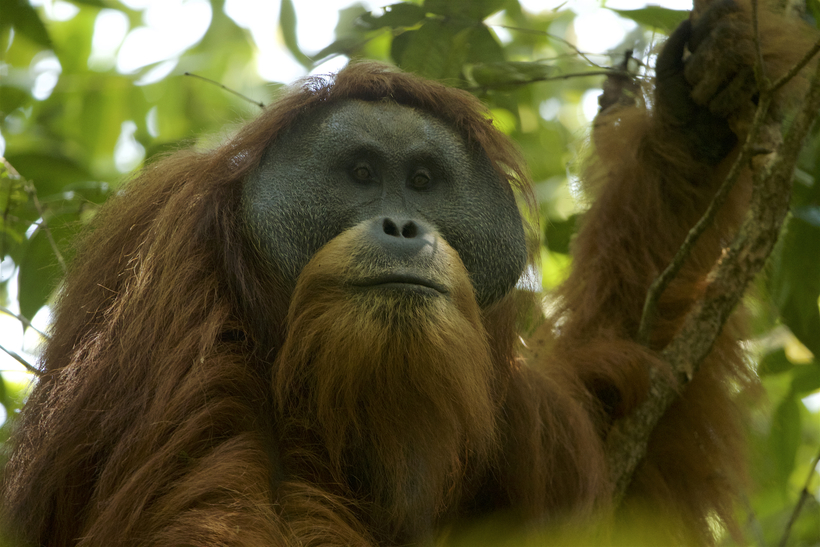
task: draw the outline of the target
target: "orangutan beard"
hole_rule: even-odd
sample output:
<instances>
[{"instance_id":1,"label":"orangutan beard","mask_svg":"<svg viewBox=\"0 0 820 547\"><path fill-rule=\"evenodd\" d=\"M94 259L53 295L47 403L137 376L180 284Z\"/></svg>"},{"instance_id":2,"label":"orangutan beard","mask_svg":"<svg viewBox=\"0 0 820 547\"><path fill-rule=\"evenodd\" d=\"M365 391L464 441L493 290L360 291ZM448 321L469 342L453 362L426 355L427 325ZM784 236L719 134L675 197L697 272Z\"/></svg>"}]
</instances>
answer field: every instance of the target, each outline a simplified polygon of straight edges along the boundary
<instances>
[{"instance_id":1,"label":"orangutan beard","mask_svg":"<svg viewBox=\"0 0 820 547\"><path fill-rule=\"evenodd\" d=\"M344 233L321 250L302 271L290 305L287 339L278 353L273 374L274 399L279 402L277 424L288 447L311 442L311 448L284 456L285 473L314 474L299 479L330 482L358 503L369 503L374 520L385 514L384 522L404 522L413 528L426 527L457 500L469 460L471 469L487 461L497 443L497 397L493 365L485 331L469 278L456 253L441 240L440 256L425 267L446 287L446 295L401 288L361 287L349 282L373 273L361 264L372 264L356 246L358 235L353 231ZM316 461L321 446L325 461Z\"/></svg>"}]
</instances>

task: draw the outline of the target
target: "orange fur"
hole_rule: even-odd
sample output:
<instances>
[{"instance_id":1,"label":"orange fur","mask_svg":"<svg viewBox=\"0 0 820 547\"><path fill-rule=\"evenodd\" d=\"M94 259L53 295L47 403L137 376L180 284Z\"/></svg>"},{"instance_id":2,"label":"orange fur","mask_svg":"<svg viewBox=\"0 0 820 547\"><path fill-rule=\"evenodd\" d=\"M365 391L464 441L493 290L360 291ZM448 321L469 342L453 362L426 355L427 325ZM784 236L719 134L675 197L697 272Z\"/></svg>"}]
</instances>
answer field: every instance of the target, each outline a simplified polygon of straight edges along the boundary
<instances>
[{"instance_id":1,"label":"orange fur","mask_svg":"<svg viewBox=\"0 0 820 547\"><path fill-rule=\"evenodd\" d=\"M284 466L299 477L314 477L319 484L334 485L346 499L357 499L356 489L370 493L358 502L370 505L365 516L372 530L392 526L385 537L394 537L397 531L414 532L410 537L432 531L424 520L447 511L459 497L468 464L484 466L490 452L496 448L496 400L491 355L470 281L456 253L439 237L436 243L446 251L432 268L440 273L433 276L447 288L450 298L384 298L347 284L378 269L359 245L360 229L354 228L337 237L316 254L302 273L292 299L288 321L289 336L277 356L273 381L274 397L279 403L275 422L284 446L295 447L284 456ZM321 446L325 470L317 469L315 451L304 446ZM350 484L346 477L351 474L366 484Z\"/></svg>"},{"instance_id":2,"label":"orange fur","mask_svg":"<svg viewBox=\"0 0 820 547\"><path fill-rule=\"evenodd\" d=\"M449 298L425 303L364 297L342 284L369 264L356 227L343 233L314 256L290 295L265 270L241 225L239 202L243 178L258 165L267 146L316 107L349 99L390 100L429 112L457 130L469 145L483 148L498 173L532 203L530 183L514 146L488 123L479 101L465 93L369 63L347 67L332 81L308 79L219 149L208 152L180 151L148 167L103 209L85 239L58 301L53 336L42 358L44 374L25 407L3 478L2 522L12 538L41 545L369 545L432 538L439 530L498 512L542 526L585 517L606 504L611 490L603 449L608 426L646 396L648 367L664 367L654 352L667 343L704 287L705 277L744 210L744 182L716 225L701 240L683 272L664 295L650 349L633 342L647 285L669 260L707 204L725 169L696 165L664 121L639 105L623 107L598 120L594 138L598 161L585 174L594 203L575 242L573 274L558 293L559 313L533 336L529 353L519 355L516 323L531 304L525 295L511 294L484 310L477 307L463 264L440 237L435 240L444 250L434 266L449 289ZM731 391L749 380L732 326L725 328L703 369L661 423L633 486L627 512L651 508L666 515L665 539L709 541L706 517L717 514L730 523L732 494L742 453ZM774 73L801 51L795 40L774 38L766 54Z\"/></svg>"},{"instance_id":3,"label":"orange fur","mask_svg":"<svg viewBox=\"0 0 820 547\"><path fill-rule=\"evenodd\" d=\"M458 515L481 514L495 507L525 507L528 514L588 507L605 480L602 464L581 468L574 463L602 457L596 430L573 394L583 395L583 387L568 376L568 384L522 368L515 355L517 300L513 295L479 312L456 257L441 267L461 293L455 307L416 317L442 327L423 329L385 353L398 367L416 338L420 344L404 374L416 375L405 385L403 376L374 377L369 385L383 389L361 416L349 406L347 419L326 422L329 446L287 444L291 422L274 423L312 368L299 369L299 353L311 350L301 338L330 336L336 346L323 349L348 364L335 375L322 378L323 394L341 387L340 400L351 406L362 393L355 374L369 370L355 356L374 358L375 347L350 346L350 357L343 359L345 332L357 332L353 323L338 332L318 330L303 313L326 306L329 313L366 326L368 318L354 314L320 276L305 276L299 286L323 286L327 302L297 291L292 300L310 304L287 315L292 298L264 271L240 226L238 211L242 179L258 164L267 145L309 110L334 101L387 98L434 113L460 132L471 146L481 146L499 174L526 197L532 193L516 148L488 122L479 102L469 94L375 65L351 65L332 81L310 80L284 98L225 145L211 152L180 151L143 170L98 216L73 265L57 308L53 336L43 356L44 374L24 410L10 462L4 471L3 520L11 533L29 541L51 545L151 544L260 545L289 543L351 545L418 532ZM363 499L351 484L336 484L343 443L352 435L372 435L371 427L380 429L384 469L374 473L374 499ZM398 437L392 436L387 406L393 401L398 416L413 416L411 436L419 452L443 457L429 460L429 475L421 475ZM384 342L385 334L365 330L362 345ZM312 471L304 478L285 472L292 462ZM415 511L429 502L427 524ZM330 363L313 360L311 367L332 371ZM324 400L322 414L331 416L331 401ZM393 487L414 493L403 499Z\"/></svg>"},{"instance_id":4,"label":"orange fur","mask_svg":"<svg viewBox=\"0 0 820 547\"><path fill-rule=\"evenodd\" d=\"M695 163L683 143L661 114L639 103L610 109L597 118L592 138L597 160L588 164L583 177L592 204L574 241L572 273L557 293L560 310L535 336L535 344L551 343L550 367L558 363L576 372L600 397L615 418L629 412L646 394L649 368L655 367L671 379L673 375L655 354L671 340L685 316L706 287L708 274L731 239L747 207L751 175L744 173L714 224L699 240L681 272L663 294L648 349L635 342L646 292L653 279L669 264L692 226L700 219L737 154L733 152L715 169ZM754 387L757 380L737 342L743 335L742 320L734 316L723 329L700 370L654 431L645 461L637 471L623 512L638 515L636 529L647 536L647 544L710 544L714 539L709 517L721 522L737 535L734 502L745 481L745 459L740 410L733 401L737 391ZM805 26L763 12L760 27L767 76L773 80L783 75L808 51L814 38ZM780 93L778 108L794 98L806 81L798 78ZM751 26L748 6L735 15ZM737 127L748 127L748 120L732 120Z\"/></svg>"}]
</instances>

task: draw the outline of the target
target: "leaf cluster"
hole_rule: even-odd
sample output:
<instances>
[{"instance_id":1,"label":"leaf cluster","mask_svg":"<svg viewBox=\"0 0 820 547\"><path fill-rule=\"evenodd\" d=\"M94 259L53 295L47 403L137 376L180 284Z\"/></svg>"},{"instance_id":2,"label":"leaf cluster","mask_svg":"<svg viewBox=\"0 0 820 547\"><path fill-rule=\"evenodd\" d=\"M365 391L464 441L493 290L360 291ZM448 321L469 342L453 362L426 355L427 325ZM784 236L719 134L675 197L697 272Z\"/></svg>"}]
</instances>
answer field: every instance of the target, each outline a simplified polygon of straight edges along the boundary
<instances>
[{"instance_id":1,"label":"leaf cluster","mask_svg":"<svg viewBox=\"0 0 820 547\"><path fill-rule=\"evenodd\" d=\"M258 107L205 82L182 76L186 71L205 77L267 104L279 85L261 79L254 64L259 49L250 32L225 14L222 0L211 0L211 21L203 37L184 51L127 73L117 68L116 53L101 57L94 43L95 26L104 13L119 12L131 33L143 26L143 14L112 0L73 0L74 15L58 20L23 0L0 0L0 135L6 147L0 170L0 307L30 319L53 300L77 234L133 168L166 151L185 145L209 145L208 137L257 112ZM527 161L535 184L542 241L540 282L547 290L562 280L569 262L569 245L585 203L575 184L577 158L584 153L589 120L582 106L594 100L606 72L627 70L639 79L651 77L652 54L655 43L686 17L686 13L650 6L637 10L612 10L639 25L612 51L580 52L575 45L576 25L571 3L536 15L523 10L517 0L429 0L395 3L370 12L356 4L341 10L335 36L321 52L305 52L299 46L295 0L282 0L277 29L285 48L307 72L336 57L378 59L477 94L489 107L493 122L517 142ZM750 402L754 491L748 503L749 537L765 544L777 541L792 513L820 444L820 415L808 409L802 400L820 390L820 135L817 131L801 156L789 221L755 293L747 299L754 336L750 343L767 396ZM810 495L792 531L795 544L820 544L820 478L809 482ZM11 417L19 408L23 391L14 374L2 372L0 402ZM0 442L4 441L10 421L0 431ZM634 60L621 66L628 50Z\"/></svg>"}]
</instances>

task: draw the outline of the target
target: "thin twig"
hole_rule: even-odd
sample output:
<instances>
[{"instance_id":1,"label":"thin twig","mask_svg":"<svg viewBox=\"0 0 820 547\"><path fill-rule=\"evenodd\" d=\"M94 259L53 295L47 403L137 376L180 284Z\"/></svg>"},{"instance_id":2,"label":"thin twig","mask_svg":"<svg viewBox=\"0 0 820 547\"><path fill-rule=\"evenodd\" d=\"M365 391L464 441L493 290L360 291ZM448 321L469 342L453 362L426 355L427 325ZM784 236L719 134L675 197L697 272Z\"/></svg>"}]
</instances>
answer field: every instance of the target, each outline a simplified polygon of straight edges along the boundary
<instances>
[{"instance_id":1,"label":"thin twig","mask_svg":"<svg viewBox=\"0 0 820 547\"><path fill-rule=\"evenodd\" d=\"M37 197L37 190L34 186L34 183L26 179L4 158L1 158L9 173L9 177L23 182L23 189L34 204L34 208L37 209L37 213L40 217L40 223L37 229L41 230L45 233L52 251L53 251L58 263L65 274L67 270L65 260L50 229L46 220L45 209L42 205Z\"/></svg>"},{"instance_id":2,"label":"thin twig","mask_svg":"<svg viewBox=\"0 0 820 547\"><path fill-rule=\"evenodd\" d=\"M26 328L30 328L44 338L49 340L49 336L44 333L32 325L32 323L25 317L21 315L15 313L6 307L0 306L0 313L4 313L16 319Z\"/></svg>"},{"instance_id":3,"label":"thin twig","mask_svg":"<svg viewBox=\"0 0 820 547\"><path fill-rule=\"evenodd\" d=\"M716 214L724 203L730 191L738 179L742 169L757 152L754 142L757 138L764 121L775 92L793 78L820 50L820 39L796 65L771 86L765 78L758 27L757 0L752 1L753 12L754 38L757 54L755 72L758 86L761 91L761 97L752 124L741 152L709 207L700 220L691 230L670 264L653 282L647 292L637 338L640 343L647 345L656 319L659 300L666 288L677 275L698 239L712 223Z\"/></svg>"},{"instance_id":4,"label":"thin twig","mask_svg":"<svg viewBox=\"0 0 820 547\"><path fill-rule=\"evenodd\" d=\"M30 181L22 177L5 158L0 158L8 170L10 178L17 180L22 181L24 190L31 199L36 209L41 220L39 228L43 229L48 239L57 260L64 273L67 271L66 264L49 228L45 216L45 210L39 201L34 184Z\"/></svg>"},{"instance_id":5,"label":"thin twig","mask_svg":"<svg viewBox=\"0 0 820 547\"><path fill-rule=\"evenodd\" d=\"M819 451L813 460L806 480L797 503L791 515L779 544L780 547L786 547L791 530L799 515L805 502L811 495L809 488L811 481L816 472L816 468L820 463L820 453Z\"/></svg>"},{"instance_id":6,"label":"thin twig","mask_svg":"<svg viewBox=\"0 0 820 547\"><path fill-rule=\"evenodd\" d=\"M677 275L700 237L712 224L716 215L725 202L731 190L736 183L743 169L755 153L755 143L771 103L771 96L767 93L759 102L752 125L742 149L706 211L698 222L690 231L670 264L653 282L647 292L637 337L639 344L648 345L657 314L659 300L666 288Z\"/></svg>"},{"instance_id":7,"label":"thin twig","mask_svg":"<svg viewBox=\"0 0 820 547\"><path fill-rule=\"evenodd\" d=\"M758 0L751 0L753 31L753 41L756 53L756 60L754 70L755 75L759 90L769 91L770 87L769 83L766 77L761 45L759 30L758 5Z\"/></svg>"},{"instance_id":8,"label":"thin twig","mask_svg":"<svg viewBox=\"0 0 820 547\"><path fill-rule=\"evenodd\" d=\"M812 79L802 107L789 128L771 163L755 172L750 211L737 236L709 277L710 281L703 297L686 317L677 334L661 353L661 359L670 365L677 381L671 381L653 368L650 372L650 395L628 416L616 422L607 439L607 458L615 486L613 499L616 506L622 500L636 468L645 455L649 439L658 422L688 383L712 348L717 337L751 281L763 267L776 242L789 208L794 167L799 153L812 125L820 113L820 65Z\"/></svg>"},{"instance_id":9,"label":"thin twig","mask_svg":"<svg viewBox=\"0 0 820 547\"><path fill-rule=\"evenodd\" d=\"M556 76L540 77L517 81L508 81L490 85L476 86L470 88L466 88L466 90L473 92L512 86L521 86L539 82L561 80L580 77L593 76L608 76L622 71L614 69L606 69L602 70L576 73L568 73Z\"/></svg>"},{"instance_id":10,"label":"thin twig","mask_svg":"<svg viewBox=\"0 0 820 547\"><path fill-rule=\"evenodd\" d=\"M38 376L42 373L34 366L29 363L22 357L14 351L0 345L0 350L6 353L17 361L23 366L30 372Z\"/></svg>"},{"instance_id":11,"label":"thin twig","mask_svg":"<svg viewBox=\"0 0 820 547\"><path fill-rule=\"evenodd\" d=\"M33 183L29 180L25 180L24 189L32 200L40 217L40 223L38 229L42 229L45 233L54 254L64 274L67 272L67 268L66 263L60 251L49 227L44 213L44 209L41 205L37 196L36 189Z\"/></svg>"},{"instance_id":12,"label":"thin twig","mask_svg":"<svg viewBox=\"0 0 820 547\"><path fill-rule=\"evenodd\" d=\"M222 84L211 79L197 74L191 73L186 71L183 75L188 76L202 80L219 87L226 91L235 95L247 101L260 107L261 108L265 108L264 103L254 100L241 93Z\"/></svg>"},{"instance_id":13,"label":"thin twig","mask_svg":"<svg viewBox=\"0 0 820 547\"><path fill-rule=\"evenodd\" d=\"M771 92L773 93L777 91L797 75L811 60L820 50L820 40L818 40L802 59L783 76L773 83L771 87Z\"/></svg>"},{"instance_id":14,"label":"thin twig","mask_svg":"<svg viewBox=\"0 0 820 547\"><path fill-rule=\"evenodd\" d=\"M594 62L586 55L590 55L581 51L573 44L567 40L559 36L543 31L535 29L530 29L519 27L504 25L492 25L492 26L525 33L536 34L543 35L550 39L554 39L563 43L574 51L591 65L600 68L605 68L605 67Z\"/></svg>"},{"instance_id":15,"label":"thin twig","mask_svg":"<svg viewBox=\"0 0 820 547\"><path fill-rule=\"evenodd\" d=\"M751 537L754 538L754 544L758 547L766 547L766 540L764 535L762 526L756 515L755 511L748 497L745 493L740 493L740 500L747 514L746 524L745 527Z\"/></svg>"}]
</instances>

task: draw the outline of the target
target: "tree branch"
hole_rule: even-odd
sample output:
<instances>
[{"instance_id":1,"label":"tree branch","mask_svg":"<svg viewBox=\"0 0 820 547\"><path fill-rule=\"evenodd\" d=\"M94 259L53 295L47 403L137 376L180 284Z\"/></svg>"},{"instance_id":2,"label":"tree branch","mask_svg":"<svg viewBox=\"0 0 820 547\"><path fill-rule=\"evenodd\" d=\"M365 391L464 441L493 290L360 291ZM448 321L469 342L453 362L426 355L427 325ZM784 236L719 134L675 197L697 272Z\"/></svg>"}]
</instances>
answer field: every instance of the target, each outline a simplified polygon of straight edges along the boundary
<instances>
[{"instance_id":1,"label":"tree branch","mask_svg":"<svg viewBox=\"0 0 820 547\"><path fill-rule=\"evenodd\" d=\"M263 109L266 107L261 101L257 101L237 91L211 79L197 74L185 71L182 75L186 76L196 78L216 86L234 95Z\"/></svg>"},{"instance_id":2,"label":"tree branch","mask_svg":"<svg viewBox=\"0 0 820 547\"><path fill-rule=\"evenodd\" d=\"M741 298L748 285L763 266L775 244L789 207L793 174L797 157L807 134L820 110L820 64L812 79L802 107L792 123L776 152L770 155L768 165L760 165L755 169L750 210L734 241L709 276L710 281L702 299L687 316L681 329L661 353L662 359L671 365L676 382L671 382L656 371L650 371L651 387L647 399L630 415L615 424L607 440L607 454L615 487L614 498L616 505L622 499L637 466L645 455L650 436L658 422L683 388L687 385L712 347L725 322ZM744 149L751 146L747 140ZM761 96L760 106L765 106ZM764 93L770 97L770 89Z\"/></svg>"},{"instance_id":3,"label":"tree branch","mask_svg":"<svg viewBox=\"0 0 820 547\"><path fill-rule=\"evenodd\" d=\"M811 494L809 490L810 483L816 471L817 466L820 465L820 453L819 451L813 460L806 480L802 489L797 503L791 515L783 535L779 544L780 547L786 547L791 530L798 517L805 502Z\"/></svg>"},{"instance_id":4,"label":"tree branch","mask_svg":"<svg viewBox=\"0 0 820 547\"><path fill-rule=\"evenodd\" d=\"M525 80L505 81L487 85L476 86L465 88L468 91L475 93L495 89L524 86L534 83L569 79L593 76L610 76L623 72L618 69L611 68L607 69L572 73L567 73L554 76L547 76L530 78Z\"/></svg>"},{"instance_id":5,"label":"tree branch","mask_svg":"<svg viewBox=\"0 0 820 547\"><path fill-rule=\"evenodd\" d=\"M753 33L753 42L755 47L756 57L754 68L755 76L759 89L765 90L769 90L769 83L766 77L759 31L759 19L758 0L751 0Z\"/></svg>"},{"instance_id":6,"label":"tree branch","mask_svg":"<svg viewBox=\"0 0 820 547\"><path fill-rule=\"evenodd\" d=\"M21 315L15 313L11 310L5 307L0 306L0 313L4 313L16 319L26 328L31 328L38 334L45 339L49 339L49 336L35 327L33 325L27 318Z\"/></svg>"},{"instance_id":7,"label":"tree branch","mask_svg":"<svg viewBox=\"0 0 820 547\"><path fill-rule=\"evenodd\" d=\"M820 40L818 40L802 59L783 76L772 84L771 89L772 93L777 91L796 76L811 60L820 50Z\"/></svg>"},{"instance_id":8,"label":"tree branch","mask_svg":"<svg viewBox=\"0 0 820 547\"><path fill-rule=\"evenodd\" d=\"M670 283L677 275L700 237L714 221L716 215L725 202L731 190L739 178L743 168L747 165L757 150L756 142L771 103L771 96L767 96L761 98L749 133L741 151L703 216L690 231L669 266L654 280L649 289L645 301L637 338L641 344L647 345L657 316L657 308L661 296Z\"/></svg>"},{"instance_id":9,"label":"tree branch","mask_svg":"<svg viewBox=\"0 0 820 547\"><path fill-rule=\"evenodd\" d=\"M39 227L44 231L48 239L50 245L61 268L64 274L67 271L66 264L49 228L44 214L45 210L39 201L34 184L30 181L22 177L4 157L0 157L0 161L2 161L9 173L9 177L13 179L22 181L24 190L31 199L36 209L41 220Z\"/></svg>"},{"instance_id":10,"label":"tree branch","mask_svg":"<svg viewBox=\"0 0 820 547\"><path fill-rule=\"evenodd\" d=\"M13 358L30 372L38 376L42 374L36 367L32 365L26 360L16 352L5 347L0 344L0 350L1 350Z\"/></svg>"}]
</instances>

